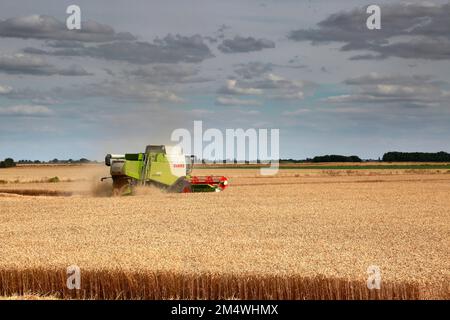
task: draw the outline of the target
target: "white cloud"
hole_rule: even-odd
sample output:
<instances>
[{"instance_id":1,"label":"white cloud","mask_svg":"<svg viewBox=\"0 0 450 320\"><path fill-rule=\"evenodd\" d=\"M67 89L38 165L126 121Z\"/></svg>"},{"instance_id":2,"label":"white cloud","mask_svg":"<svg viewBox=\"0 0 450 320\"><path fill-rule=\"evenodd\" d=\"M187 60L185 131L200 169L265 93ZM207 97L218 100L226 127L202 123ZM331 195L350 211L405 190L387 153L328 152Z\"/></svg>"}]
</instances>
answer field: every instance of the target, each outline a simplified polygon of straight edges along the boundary
<instances>
[{"instance_id":1,"label":"white cloud","mask_svg":"<svg viewBox=\"0 0 450 320\"><path fill-rule=\"evenodd\" d=\"M192 109L190 112L195 116L200 116L198 117L209 115L214 113L213 111L205 109Z\"/></svg>"},{"instance_id":2,"label":"white cloud","mask_svg":"<svg viewBox=\"0 0 450 320\"><path fill-rule=\"evenodd\" d=\"M216 102L217 105L228 106L258 106L262 104L258 101L254 100L250 100L240 99L232 97L217 97Z\"/></svg>"},{"instance_id":3,"label":"white cloud","mask_svg":"<svg viewBox=\"0 0 450 320\"><path fill-rule=\"evenodd\" d=\"M96 97L103 96L111 99L136 102L140 101L167 102L180 103L185 101L174 92L160 87L145 83L119 81L113 80L115 81L105 81L98 83L83 86L73 91L68 90L67 94L70 96L74 94L81 97Z\"/></svg>"},{"instance_id":4,"label":"white cloud","mask_svg":"<svg viewBox=\"0 0 450 320\"><path fill-rule=\"evenodd\" d=\"M298 80L290 80L278 75L272 73L266 74L262 80L255 81L254 83L250 83L251 86L256 88L263 89L270 93L270 97L274 99L291 99L300 100L304 99L304 89L307 84L309 84L304 81Z\"/></svg>"},{"instance_id":5,"label":"white cloud","mask_svg":"<svg viewBox=\"0 0 450 320\"><path fill-rule=\"evenodd\" d=\"M311 111L308 109L296 109L298 110L290 111L286 111L282 112L282 115L285 116L297 116L302 115Z\"/></svg>"},{"instance_id":6,"label":"white cloud","mask_svg":"<svg viewBox=\"0 0 450 320\"><path fill-rule=\"evenodd\" d=\"M229 79L231 80L227 80L227 82L226 87L223 87L220 91L221 93L228 94L232 94L251 95L258 95L263 93L264 92L260 89L254 88L243 88L238 86L237 84L237 80L233 79Z\"/></svg>"},{"instance_id":7,"label":"white cloud","mask_svg":"<svg viewBox=\"0 0 450 320\"><path fill-rule=\"evenodd\" d=\"M284 99L293 99L300 100L304 99L304 93L301 91L297 91L299 92L293 92L287 93L280 95L276 96L277 98Z\"/></svg>"},{"instance_id":8,"label":"white cloud","mask_svg":"<svg viewBox=\"0 0 450 320\"><path fill-rule=\"evenodd\" d=\"M250 116L255 116L260 114L260 111L254 110L237 110L237 112L243 115Z\"/></svg>"},{"instance_id":9,"label":"white cloud","mask_svg":"<svg viewBox=\"0 0 450 320\"><path fill-rule=\"evenodd\" d=\"M323 101L327 102L334 103L351 102L354 97L354 96L346 94L347 95L344 95L332 96L324 99Z\"/></svg>"},{"instance_id":10,"label":"white cloud","mask_svg":"<svg viewBox=\"0 0 450 320\"><path fill-rule=\"evenodd\" d=\"M51 116L54 112L48 108L49 107L38 105L14 105L16 106L12 106L0 108L0 115L5 116L38 116L36 117L43 116Z\"/></svg>"},{"instance_id":11,"label":"white cloud","mask_svg":"<svg viewBox=\"0 0 450 320\"><path fill-rule=\"evenodd\" d=\"M382 76L376 73L372 73L367 75L346 80L344 83L357 89L354 93L334 96L323 99L323 101L333 103L372 103L393 104L415 107L429 107L447 103L446 91L442 88L445 83L433 80L433 77L425 75L403 76L399 75L391 76Z\"/></svg>"},{"instance_id":12,"label":"white cloud","mask_svg":"<svg viewBox=\"0 0 450 320\"><path fill-rule=\"evenodd\" d=\"M30 55L25 55L21 53L17 53L12 55L0 55L0 72L8 74L21 74L45 76L53 75L76 76L82 76L93 75L80 66L72 65L66 68L59 68L49 63L45 60L43 58Z\"/></svg>"},{"instance_id":13,"label":"white cloud","mask_svg":"<svg viewBox=\"0 0 450 320\"><path fill-rule=\"evenodd\" d=\"M11 92L12 92L13 88L12 87L0 85L0 94L7 94Z\"/></svg>"},{"instance_id":14,"label":"white cloud","mask_svg":"<svg viewBox=\"0 0 450 320\"><path fill-rule=\"evenodd\" d=\"M300 100L304 99L305 94L304 89L309 83L299 80L289 80L279 75L268 73L261 79L253 81L243 81L238 84L237 80L233 79L227 80L227 84L218 91L219 93L229 95L259 95L266 93L267 97L274 99L289 99ZM234 104L230 101L229 105ZM220 101L215 101L220 104ZM243 103L247 105L249 103Z\"/></svg>"}]
</instances>

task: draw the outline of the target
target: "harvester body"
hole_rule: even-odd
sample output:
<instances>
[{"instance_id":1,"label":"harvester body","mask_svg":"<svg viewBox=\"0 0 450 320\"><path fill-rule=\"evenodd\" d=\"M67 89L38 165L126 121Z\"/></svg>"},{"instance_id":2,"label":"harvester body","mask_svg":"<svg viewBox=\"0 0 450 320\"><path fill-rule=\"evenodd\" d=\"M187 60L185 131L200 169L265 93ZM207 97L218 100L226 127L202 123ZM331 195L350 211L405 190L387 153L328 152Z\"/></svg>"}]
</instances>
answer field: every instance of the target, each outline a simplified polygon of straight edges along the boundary
<instances>
[{"instance_id":1,"label":"harvester body","mask_svg":"<svg viewBox=\"0 0 450 320\"><path fill-rule=\"evenodd\" d=\"M226 188L228 182L227 178L220 176L191 176L193 163L192 158L184 155L180 147L176 146L152 145L148 145L144 153L133 153L121 155L108 154L105 159L105 164L110 167L110 171L113 182L113 195L123 195L132 194L135 186L142 185L152 185L171 192L219 192Z\"/></svg>"}]
</instances>

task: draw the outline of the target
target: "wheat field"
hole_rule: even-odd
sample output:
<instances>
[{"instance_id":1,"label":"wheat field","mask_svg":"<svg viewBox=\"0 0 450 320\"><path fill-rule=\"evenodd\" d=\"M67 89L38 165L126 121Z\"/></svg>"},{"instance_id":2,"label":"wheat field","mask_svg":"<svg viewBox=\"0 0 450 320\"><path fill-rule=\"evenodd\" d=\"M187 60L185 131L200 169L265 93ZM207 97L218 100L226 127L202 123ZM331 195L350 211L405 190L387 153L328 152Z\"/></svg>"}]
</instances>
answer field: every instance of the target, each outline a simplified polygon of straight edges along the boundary
<instances>
[{"instance_id":1,"label":"wheat field","mask_svg":"<svg viewBox=\"0 0 450 320\"><path fill-rule=\"evenodd\" d=\"M138 190L138 195L131 197L112 198L99 191L104 187L92 181L109 174L103 166L35 166L0 170L0 198L0 296L12 297L32 295L59 298L106 299L423 299L449 299L450 262L449 257L450 231L450 173L434 171L413 172L405 170L344 170L340 171L287 169L272 177L259 177L257 169L200 169L195 174L222 174L230 177L230 187L222 193L168 194L152 188ZM81 271L81 290L69 290L66 286L66 267L77 264ZM372 265L380 266L381 274L381 289L367 289L367 268ZM60 183L49 183L48 179L58 175Z\"/></svg>"}]
</instances>

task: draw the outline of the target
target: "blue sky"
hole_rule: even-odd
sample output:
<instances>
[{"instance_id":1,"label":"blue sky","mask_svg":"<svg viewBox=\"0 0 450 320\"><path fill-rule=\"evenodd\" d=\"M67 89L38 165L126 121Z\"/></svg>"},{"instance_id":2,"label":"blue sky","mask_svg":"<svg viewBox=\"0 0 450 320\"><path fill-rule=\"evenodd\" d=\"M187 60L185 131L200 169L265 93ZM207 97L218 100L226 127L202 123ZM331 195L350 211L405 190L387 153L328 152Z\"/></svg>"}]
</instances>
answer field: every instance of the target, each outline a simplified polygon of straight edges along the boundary
<instances>
[{"instance_id":1,"label":"blue sky","mask_svg":"<svg viewBox=\"0 0 450 320\"><path fill-rule=\"evenodd\" d=\"M367 2L361 1L240 1L79 1L83 29L70 31L65 28L66 8L72 1L39 1L3 0L0 14L0 158L30 159L79 158L102 159L105 153L140 152L146 144L170 143L170 133L177 128L193 129L193 120L202 120L204 128L280 128L280 152L282 158L303 158L332 153L377 158L387 151L450 151L450 23L450 6L447 1L380 1L382 29L370 31L365 27Z\"/></svg>"}]
</instances>

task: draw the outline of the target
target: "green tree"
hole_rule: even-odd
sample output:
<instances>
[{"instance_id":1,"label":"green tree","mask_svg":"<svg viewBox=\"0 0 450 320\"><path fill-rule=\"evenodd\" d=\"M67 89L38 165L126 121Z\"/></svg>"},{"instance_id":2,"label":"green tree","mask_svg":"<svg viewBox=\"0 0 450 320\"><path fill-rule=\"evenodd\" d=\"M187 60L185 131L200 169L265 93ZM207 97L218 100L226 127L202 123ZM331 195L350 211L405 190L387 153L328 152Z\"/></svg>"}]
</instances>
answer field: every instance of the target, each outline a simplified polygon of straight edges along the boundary
<instances>
[{"instance_id":1,"label":"green tree","mask_svg":"<svg viewBox=\"0 0 450 320\"><path fill-rule=\"evenodd\" d=\"M5 160L0 162L0 168L4 168L15 167L16 165L15 161L11 158L6 158Z\"/></svg>"}]
</instances>

